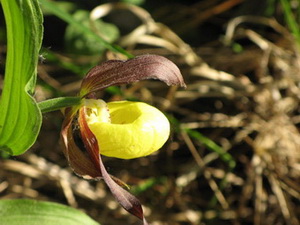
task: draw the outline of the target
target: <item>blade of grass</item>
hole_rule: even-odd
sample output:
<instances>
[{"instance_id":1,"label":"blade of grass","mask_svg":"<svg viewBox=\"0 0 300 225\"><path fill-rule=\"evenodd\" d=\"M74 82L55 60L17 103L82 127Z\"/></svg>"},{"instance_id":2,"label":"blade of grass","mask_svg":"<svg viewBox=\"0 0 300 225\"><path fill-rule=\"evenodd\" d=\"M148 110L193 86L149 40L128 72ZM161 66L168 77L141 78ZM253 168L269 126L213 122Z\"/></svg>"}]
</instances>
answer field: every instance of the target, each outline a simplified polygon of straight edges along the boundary
<instances>
[{"instance_id":1,"label":"blade of grass","mask_svg":"<svg viewBox=\"0 0 300 225\"><path fill-rule=\"evenodd\" d=\"M225 188L227 181L227 177L230 172L232 172L236 165L236 162L233 157L220 146L215 143L215 142L201 134L200 132L186 128L182 128L180 127L180 123L177 119L170 115L167 115L167 116L169 120L174 126L174 131L178 133L183 132L184 132L190 137L194 139L195 139L201 143L207 148L212 151L216 152L219 156L221 160L225 162L228 166L228 171L226 171L224 176L222 180L220 181L219 186L220 191L221 191ZM216 204L217 200L215 196L211 199L210 203L210 207Z\"/></svg>"},{"instance_id":2,"label":"blade of grass","mask_svg":"<svg viewBox=\"0 0 300 225\"><path fill-rule=\"evenodd\" d=\"M194 130L188 129L184 129L185 132L191 137L199 141L205 146L209 149L215 152L219 155L220 159L224 161L228 166L230 170L230 171L234 169L236 165L236 163L232 156L228 153L221 147L215 143L215 142L201 134L200 132Z\"/></svg>"},{"instance_id":3,"label":"blade of grass","mask_svg":"<svg viewBox=\"0 0 300 225\"><path fill-rule=\"evenodd\" d=\"M216 199L221 205L222 208L224 209L228 209L229 206L225 198L225 197L221 191L221 190L217 184L210 171L211 170L206 169L206 165L193 142L191 137L187 134L188 133L183 131L182 130L181 135L184 141L191 153L197 165L203 170L203 174L209 185L214 194L212 199Z\"/></svg>"},{"instance_id":4,"label":"blade of grass","mask_svg":"<svg viewBox=\"0 0 300 225\"><path fill-rule=\"evenodd\" d=\"M119 46L115 45L109 43L99 36L95 34L92 30L85 26L81 23L77 22L71 15L59 8L53 3L48 0L38 0L41 2L41 6L46 9L47 9L47 11L51 12L56 16L69 24L71 24L75 26L83 32L93 36L99 41L99 45L100 43L108 49L112 51L120 53L128 57L129 58L133 58L133 55L129 53L125 50Z\"/></svg>"},{"instance_id":5,"label":"blade of grass","mask_svg":"<svg viewBox=\"0 0 300 225\"><path fill-rule=\"evenodd\" d=\"M177 119L170 115L167 115L168 118L171 123L174 127L174 131L178 133L184 131L182 132L186 132L190 137L197 140L201 143L206 147L211 150L217 153L221 159L222 160L228 165L230 171L231 171L235 168L236 164L236 163L232 156L221 147L215 143L215 142L201 134L200 132L190 129L186 128L182 128L180 127L180 123Z\"/></svg>"},{"instance_id":6,"label":"blade of grass","mask_svg":"<svg viewBox=\"0 0 300 225\"><path fill-rule=\"evenodd\" d=\"M280 2L282 6L286 22L290 30L294 36L297 42L298 46L300 46L300 27L296 20L296 19L293 13L291 8L290 1L286 0L280 0Z\"/></svg>"},{"instance_id":7,"label":"blade of grass","mask_svg":"<svg viewBox=\"0 0 300 225\"><path fill-rule=\"evenodd\" d=\"M188 129L184 129L185 132L191 137L197 140L203 144L206 147L212 151L216 152L219 156L221 160L222 160L228 165L229 169L229 170L225 172L225 174L221 181L220 180L219 187L220 191L222 191L225 187L227 183L227 178L228 174L232 172L236 165L236 163L232 156L228 153L221 147L215 143L215 142L201 134L200 132L194 130ZM211 207L215 205L217 203L217 199L214 195L209 204Z\"/></svg>"},{"instance_id":8,"label":"blade of grass","mask_svg":"<svg viewBox=\"0 0 300 225\"><path fill-rule=\"evenodd\" d=\"M166 187L167 177L162 176L160 177L153 177L146 180L135 186L131 188L131 192L136 195L138 195L154 187L155 185L162 184L162 186Z\"/></svg>"}]
</instances>

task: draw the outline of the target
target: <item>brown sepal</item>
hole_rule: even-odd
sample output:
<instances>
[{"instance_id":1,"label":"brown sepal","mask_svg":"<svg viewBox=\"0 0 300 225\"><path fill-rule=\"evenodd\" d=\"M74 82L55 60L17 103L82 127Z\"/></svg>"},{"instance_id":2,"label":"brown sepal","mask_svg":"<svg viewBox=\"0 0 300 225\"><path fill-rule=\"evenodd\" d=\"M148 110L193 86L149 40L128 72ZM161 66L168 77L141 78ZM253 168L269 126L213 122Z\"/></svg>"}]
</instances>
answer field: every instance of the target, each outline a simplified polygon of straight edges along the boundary
<instances>
[{"instance_id":1,"label":"brown sepal","mask_svg":"<svg viewBox=\"0 0 300 225\"><path fill-rule=\"evenodd\" d=\"M105 182L108 186L115 198L124 209L137 217L142 220L144 225L148 225L148 224L144 217L142 208L141 204L137 198L128 192L120 186L119 182L120 180L116 180L111 177L106 170L99 153L99 148L97 140L91 130L90 130L86 121L86 107L82 107L79 112L79 116L78 121L80 127L80 131L85 147L89 154L94 164L100 171Z\"/></svg>"},{"instance_id":2,"label":"brown sepal","mask_svg":"<svg viewBox=\"0 0 300 225\"><path fill-rule=\"evenodd\" d=\"M127 60L113 60L107 61L91 69L83 80L81 86L81 91L80 96L83 97L88 95L92 93L114 85L128 84L134 82L147 79L158 79L164 82L168 85L178 85L184 87L186 87L182 76L179 69L175 64L166 58L161 56L155 55L142 55L135 58Z\"/></svg>"},{"instance_id":3,"label":"brown sepal","mask_svg":"<svg viewBox=\"0 0 300 225\"><path fill-rule=\"evenodd\" d=\"M120 180L108 174L102 161L99 151L97 140L89 128L85 118L86 111L86 107L82 106L79 110L69 109L66 112L61 134L64 152L73 171L80 176L87 179L103 179L109 188L115 198L123 208L143 221L143 225L149 225L144 217L141 204L137 198L121 187L127 188L126 184ZM80 132L81 139L85 147L83 151L78 147L74 139L74 132ZM79 126L79 131L77 130L76 126Z\"/></svg>"},{"instance_id":4,"label":"brown sepal","mask_svg":"<svg viewBox=\"0 0 300 225\"><path fill-rule=\"evenodd\" d=\"M102 175L100 169L96 167L91 160L89 155L85 151L80 149L77 145L75 141L75 137L74 133L79 132L77 122L77 110L72 108L68 108L65 113L65 119L62 126L61 137L62 146L64 154L66 157L70 166L77 175L82 177L86 179L98 179L102 178Z\"/></svg>"}]
</instances>

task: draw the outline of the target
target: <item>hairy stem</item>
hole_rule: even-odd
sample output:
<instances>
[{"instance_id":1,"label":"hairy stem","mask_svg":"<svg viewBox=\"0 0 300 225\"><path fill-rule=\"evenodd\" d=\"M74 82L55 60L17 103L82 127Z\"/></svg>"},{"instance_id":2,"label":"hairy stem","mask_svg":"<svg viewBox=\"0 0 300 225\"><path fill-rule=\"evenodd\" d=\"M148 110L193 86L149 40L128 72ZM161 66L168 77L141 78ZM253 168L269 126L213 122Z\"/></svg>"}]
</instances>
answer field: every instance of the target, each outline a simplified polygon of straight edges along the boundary
<instances>
[{"instance_id":1,"label":"hairy stem","mask_svg":"<svg viewBox=\"0 0 300 225\"><path fill-rule=\"evenodd\" d=\"M43 101L38 103L38 107L39 107L42 113L45 113L53 111L59 110L62 108L78 105L81 103L81 98L79 97L57 97L59 98L55 98Z\"/></svg>"}]
</instances>

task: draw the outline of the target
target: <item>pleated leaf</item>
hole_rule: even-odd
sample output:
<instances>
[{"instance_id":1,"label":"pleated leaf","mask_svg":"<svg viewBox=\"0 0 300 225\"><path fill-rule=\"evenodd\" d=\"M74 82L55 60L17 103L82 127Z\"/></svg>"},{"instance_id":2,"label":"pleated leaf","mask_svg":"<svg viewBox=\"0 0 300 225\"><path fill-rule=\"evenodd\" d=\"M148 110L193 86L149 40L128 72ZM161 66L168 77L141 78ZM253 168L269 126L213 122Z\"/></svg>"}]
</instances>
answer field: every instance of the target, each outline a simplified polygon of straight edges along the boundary
<instances>
[{"instance_id":1,"label":"pleated leaf","mask_svg":"<svg viewBox=\"0 0 300 225\"><path fill-rule=\"evenodd\" d=\"M39 132L42 120L41 112L32 96L34 91L36 79L36 73L38 58L42 40L43 30L42 24L43 20L42 14L37 0L0 0L5 17L7 32L7 54L5 71L4 84L0 101L0 150L4 150L13 155L18 155L24 153L35 141Z\"/></svg>"}]
</instances>

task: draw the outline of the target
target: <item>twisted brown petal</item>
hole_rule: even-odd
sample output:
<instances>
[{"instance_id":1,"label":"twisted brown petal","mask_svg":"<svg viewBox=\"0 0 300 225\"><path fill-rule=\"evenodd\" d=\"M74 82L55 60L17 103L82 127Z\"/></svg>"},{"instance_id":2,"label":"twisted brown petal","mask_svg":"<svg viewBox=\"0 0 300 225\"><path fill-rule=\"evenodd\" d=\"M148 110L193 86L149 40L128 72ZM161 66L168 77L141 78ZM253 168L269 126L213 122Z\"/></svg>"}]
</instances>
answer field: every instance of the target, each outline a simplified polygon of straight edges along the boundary
<instances>
[{"instance_id":1,"label":"twisted brown petal","mask_svg":"<svg viewBox=\"0 0 300 225\"><path fill-rule=\"evenodd\" d=\"M61 135L61 141L64 154L66 157L70 166L77 175L87 179L99 180L99 179L103 178L101 171L98 165L98 156L88 150L79 148L75 140L74 133L79 132L76 127L73 123L76 122L77 124L77 118L78 111L68 107L65 117L62 128ZM111 176L114 181L119 185L125 188L128 188L128 185L119 179L113 176ZM93 139L93 136L90 138Z\"/></svg>"},{"instance_id":2,"label":"twisted brown petal","mask_svg":"<svg viewBox=\"0 0 300 225\"><path fill-rule=\"evenodd\" d=\"M168 85L178 85L184 87L186 86L184 82L183 78L177 66L172 62L166 58L161 56L155 55L142 55L135 58L124 61L122 60L112 60L105 62L100 65L96 66L90 70L82 82L80 96L83 97L90 93L98 91L110 86L117 85L126 84L146 79L158 79L164 82Z\"/></svg>"},{"instance_id":3,"label":"twisted brown petal","mask_svg":"<svg viewBox=\"0 0 300 225\"><path fill-rule=\"evenodd\" d=\"M99 171L110 190L116 199L123 208L143 221L143 225L148 225L148 224L144 217L142 207L138 199L120 186L119 185L120 180L116 180L108 174L104 166L101 158L99 153L99 149L98 145L97 140L94 135L89 128L87 124L85 115L86 113L86 108L82 107L79 112L79 116L78 120L80 128L80 132L86 149L87 150L94 165Z\"/></svg>"},{"instance_id":4,"label":"twisted brown petal","mask_svg":"<svg viewBox=\"0 0 300 225\"><path fill-rule=\"evenodd\" d=\"M112 193L116 199L123 208L143 221L143 225L149 225L144 217L142 207L138 199L121 187L128 187L125 183L118 179L108 174L104 166L100 156L99 151L97 140L93 134L90 130L85 119L85 107L80 109L78 122L80 127L80 132L82 139L86 152L82 151L77 145L74 139L74 128L73 122L76 121L77 123L77 110L69 108L66 113L65 118L63 125L61 134L61 138L63 146L64 153L71 167L76 174L86 179L98 179L103 178Z\"/></svg>"},{"instance_id":5,"label":"twisted brown petal","mask_svg":"<svg viewBox=\"0 0 300 225\"><path fill-rule=\"evenodd\" d=\"M65 119L63 123L61 134L61 139L63 151L67 159L70 166L76 174L86 179L97 179L102 178L101 170L95 166L88 155L83 151L79 148L75 142L73 129L74 129L72 122L76 121L76 117L77 111L69 107L66 111Z\"/></svg>"}]
</instances>

